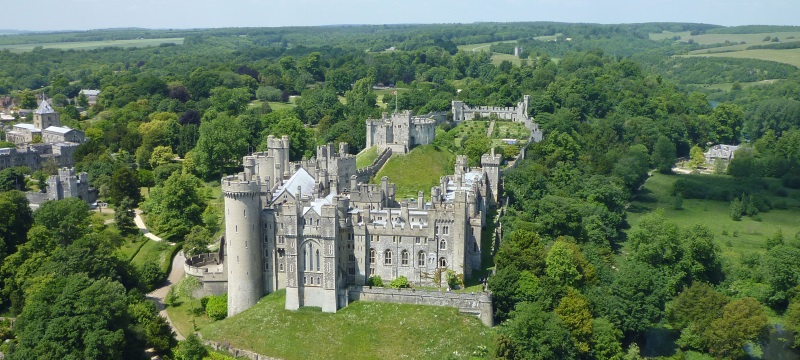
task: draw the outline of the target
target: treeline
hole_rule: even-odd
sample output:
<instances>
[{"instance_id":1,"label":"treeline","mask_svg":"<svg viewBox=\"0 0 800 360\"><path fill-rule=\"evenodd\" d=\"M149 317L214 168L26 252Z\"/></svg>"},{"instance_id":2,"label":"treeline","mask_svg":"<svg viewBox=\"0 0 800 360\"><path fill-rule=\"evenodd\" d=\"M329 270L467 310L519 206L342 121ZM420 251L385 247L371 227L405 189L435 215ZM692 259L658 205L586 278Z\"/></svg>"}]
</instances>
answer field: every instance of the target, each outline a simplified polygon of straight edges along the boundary
<instances>
[{"instance_id":1,"label":"treeline","mask_svg":"<svg viewBox=\"0 0 800 360\"><path fill-rule=\"evenodd\" d=\"M800 48L800 41L795 41L791 42L774 43L770 44L760 45L749 46L746 50L768 49L775 50L789 49L793 49Z\"/></svg>"}]
</instances>

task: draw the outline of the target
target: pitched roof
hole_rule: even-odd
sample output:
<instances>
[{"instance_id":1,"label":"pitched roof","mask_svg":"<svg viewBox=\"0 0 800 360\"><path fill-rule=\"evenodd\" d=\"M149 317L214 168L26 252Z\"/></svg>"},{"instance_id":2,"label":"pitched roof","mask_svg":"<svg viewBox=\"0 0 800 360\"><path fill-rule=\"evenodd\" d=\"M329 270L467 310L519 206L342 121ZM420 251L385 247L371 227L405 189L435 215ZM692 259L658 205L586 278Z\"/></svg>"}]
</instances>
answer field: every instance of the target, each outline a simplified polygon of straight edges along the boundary
<instances>
[{"instance_id":1,"label":"pitched roof","mask_svg":"<svg viewBox=\"0 0 800 360\"><path fill-rule=\"evenodd\" d=\"M46 99L43 99L38 108L35 112L37 114L46 114L55 113L54 109L49 104Z\"/></svg>"},{"instance_id":2,"label":"pitched roof","mask_svg":"<svg viewBox=\"0 0 800 360\"><path fill-rule=\"evenodd\" d=\"M16 128L24 129L32 132L36 132L41 131L32 124L26 123L17 123L19 124L14 124L13 127Z\"/></svg>"},{"instance_id":3,"label":"pitched roof","mask_svg":"<svg viewBox=\"0 0 800 360\"><path fill-rule=\"evenodd\" d=\"M303 168L299 168L291 177L274 191L274 198L279 197L285 191L289 193L290 195L295 196L297 188L301 187L301 196L306 195L312 195L314 192L315 182L314 178Z\"/></svg>"},{"instance_id":4,"label":"pitched roof","mask_svg":"<svg viewBox=\"0 0 800 360\"><path fill-rule=\"evenodd\" d=\"M72 128L66 127L55 126L51 126L44 129L44 131L58 133L62 134L66 134L69 132L74 130Z\"/></svg>"}]
</instances>

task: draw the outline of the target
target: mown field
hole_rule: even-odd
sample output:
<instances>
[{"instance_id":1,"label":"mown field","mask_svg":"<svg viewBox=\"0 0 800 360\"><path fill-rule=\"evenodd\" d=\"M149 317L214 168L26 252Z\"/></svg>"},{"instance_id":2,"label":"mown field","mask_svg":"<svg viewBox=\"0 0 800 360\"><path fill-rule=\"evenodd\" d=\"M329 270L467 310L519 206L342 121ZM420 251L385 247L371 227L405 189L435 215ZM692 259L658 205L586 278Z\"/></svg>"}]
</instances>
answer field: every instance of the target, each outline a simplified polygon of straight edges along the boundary
<instances>
[{"instance_id":1,"label":"mown field","mask_svg":"<svg viewBox=\"0 0 800 360\"><path fill-rule=\"evenodd\" d=\"M716 175L670 175L654 174L647 182L631 203L628 212L628 222L634 227L643 215L662 208L667 219L683 227L699 224L707 226L714 233L716 242L720 247L723 257L733 263L739 263L744 255L761 254L766 251L765 243L767 239L780 229L786 241L794 241L800 238L800 221L798 221L799 192L785 189L787 197L777 196L767 189L761 189L756 193L769 199L774 204L782 201L789 207L784 210L775 209L757 214L761 221L746 216L740 221L733 221L729 215L729 202L723 201L688 199L683 199L682 210L676 210L673 205L675 197L670 194L673 185L679 178L692 178L711 183L716 182L718 179L732 181L729 177ZM774 189L780 189L779 180L767 179L766 182Z\"/></svg>"},{"instance_id":2,"label":"mown field","mask_svg":"<svg viewBox=\"0 0 800 360\"><path fill-rule=\"evenodd\" d=\"M691 55L686 56L722 57L739 58L765 60L778 62L800 67L800 49L783 49L779 50L765 49L757 49L755 50L748 50L728 52L718 53L711 53Z\"/></svg>"},{"instance_id":3,"label":"mown field","mask_svg":"<svg viewBox=\"0 0 800 360\"><path fill-rule=\"evenodd\" d=\"M411 198L416 199L418 191L423 191L427 200L430 198L430 188L439 184L441 176L453 173L455 155L445 149L438 149L432 145L425 145L414 148L406 155L391 157L371 182L378 184L383 176L388 176L389 182L397 184L396 196L397 200Z\"/></svg>"},{"instance_id":4,"label":"mown field","mask_svg":"<svg viewBox=\"0 0 800 360\"><path fill-rule=\"evenodd\" d=\"M105 41L66 42L50 43L17 44L15 45L0 45L0 50L9 50L13 52L21 52L32 51L35 47L40 47L48 49L77 50L88 50L106 47L122 47L124 48L137 47L158 46L164 43L183 45L184 38L180 38L168 38L146 39L119 40Z\"/></svg>"},{"instance_id":5,"label":"mown field","mask_svg":"<svg viewBox=\"0 0 800 360\"><path fill-rule=\"evenodd\" d=\"M730 45L706 49L691 51L688 56L724 57L754 59L780 62L800 67L800 49L766 49L746 50L750 46L770 44L776 44L776 42L764 41L765 37L777 38L782 42L798 41L800 37L800 32L785 32L742 34L706 34L692 35L688 32L666 32L650 34L650 39L655 40L671 39L678 36L683 43L690 40L702 45L726 44Z\"/></svg>"},{"instance_id":6,"label":"mown field","mask_svg":"<svg viewBox=\"0 0 800 360\"><path fill-rule=\"evenodd\" d=\"M463 359L488 357L494 336L492 329L482 325L478 318L458 313L455 308L367 302L355 302L333 314L323 313L317 308L303 308L297 311L284 310L285 291L279 291L263 298L253 307L231 318L204 325L200 331L203 338L226 342L235 347L249 349L258 353L288 360L301 359Z\"/></svg>"}]
</instances>

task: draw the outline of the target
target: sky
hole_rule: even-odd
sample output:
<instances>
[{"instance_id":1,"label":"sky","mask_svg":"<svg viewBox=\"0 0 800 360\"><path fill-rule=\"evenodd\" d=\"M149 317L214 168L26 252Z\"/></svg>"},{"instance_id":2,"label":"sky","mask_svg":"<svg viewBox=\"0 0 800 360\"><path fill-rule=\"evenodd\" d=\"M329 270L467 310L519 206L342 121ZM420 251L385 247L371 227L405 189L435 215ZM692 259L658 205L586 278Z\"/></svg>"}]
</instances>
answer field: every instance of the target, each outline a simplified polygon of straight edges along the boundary
<instances>
[{"instance_id":1,"label":"sky","mask_svg":"<svg viewBox=\"0 0 800 360\"><path fill-rule=\"evenodd\" d=\"M4 4L4 16L0 20L0 29L31 30L80 30L129 27L168 29L236 27L266 27L353 24L446 23L544 21L599 23L680 22L706 23L729 26L754 24L769 25L800 25L800 1L796 0L482 0L217 0L51 0L19 1L9 0L10 4Z\"/></svg>"}]
</instances>

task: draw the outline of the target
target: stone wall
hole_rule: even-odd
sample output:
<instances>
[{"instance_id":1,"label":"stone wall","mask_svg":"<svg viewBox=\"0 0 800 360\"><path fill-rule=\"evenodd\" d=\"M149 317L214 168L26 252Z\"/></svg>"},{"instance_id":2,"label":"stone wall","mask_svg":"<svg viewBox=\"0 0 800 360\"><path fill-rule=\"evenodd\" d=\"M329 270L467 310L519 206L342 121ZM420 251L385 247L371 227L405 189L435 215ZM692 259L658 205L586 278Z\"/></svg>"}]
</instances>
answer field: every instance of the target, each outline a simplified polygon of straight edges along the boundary
<instances>
[{"instance_id":1,"label":"stone wall","mask_svg":"<svg viewBox=\"0 0 800 360\"><path fill-rule=\"evenodd\" d=\"M392 149L387 147L383 150L372 164L364 168L357 170L357 177L359 183L365 183L369 182L370 178L376 174L388 160L391 156L393 152Z\"/></svg>"},{"instance_id":2,"label":"stone wall","mask_svg":"<svg viewBox=\"0 0 800 360\"><path fill-rule=\"evenodd\" d=\"M492 298L490 293L483 292L479 293L462 293L408 289L396 289L363 287L359 286L350 286L348 289L348 297L350 301L367 301L423 305L453 307L457 308L460 312L475 315L487 326L493 326Z\"/></svg>"},{"instance_id":3,"label":"stone wall","mask_svg":"<svg viewBox=\"0 0 800 360\"><path fill-rule=\"evenodd\" d=\"M228 343L222 343L210 340L203 340L203 343L216 351L226 352L233 356L237 358L242 358L252 360L281 360L281 359L259 354L252 351L237 348L233 347Z\"/></svg>"}]
</instances>

